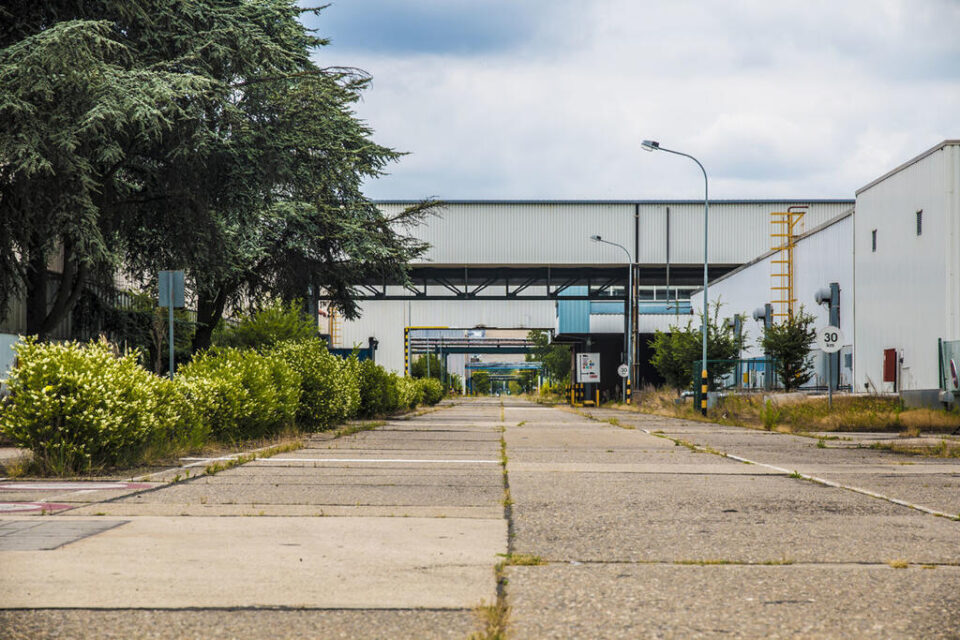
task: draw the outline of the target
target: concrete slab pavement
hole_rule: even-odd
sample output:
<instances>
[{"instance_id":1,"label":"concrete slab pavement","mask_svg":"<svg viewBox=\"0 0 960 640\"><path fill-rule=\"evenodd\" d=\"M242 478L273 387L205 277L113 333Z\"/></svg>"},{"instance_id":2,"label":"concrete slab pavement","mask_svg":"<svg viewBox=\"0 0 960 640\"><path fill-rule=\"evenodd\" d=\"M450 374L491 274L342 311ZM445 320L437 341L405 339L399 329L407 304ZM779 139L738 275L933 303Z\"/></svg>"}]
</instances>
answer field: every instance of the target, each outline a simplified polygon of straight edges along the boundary
<instances>
[{"instance_id":1,"label":"concrete slab pavement","mask_svg":"<svg viewBox=\"0 0 960 640\"><path fill-rule=\"evenodd\" d=\"M540 557L545 565L507 567L507 596L512 608L510 628L515 637L557 638L714 637L759 638L957 638L960 634L960 524L871 497L791 477L789 473L679 446L644 430L734 453L742 446L782 463L826 466L839 470L890 468L870 450L822 451L814 441L669 419L591 410L599 420L614 417L633 431L543 408L538 414L525 407L523 427L512 426L521 413L506 408L508 469L512 498L512 552Z\"/></svg>"},{"instance_id":2,"label":"concrete slab pavement","mask_svg":"<svg viewBox=\"0 0 960 640\"><path fill-rule=\"evenodd\" d=\"M13 637L461 637L480 628L474 607L497 600L494 566L507 547L500 448L499 403L452 407L339 439L312 437L305 448L219 472L124 495L88 495L89 503L50 519L64 522L90 520L123 524L51 551L0 551L0 636ZM354 462L326 462L330 457L347 458Z\"/></svg>"}]
</instances>

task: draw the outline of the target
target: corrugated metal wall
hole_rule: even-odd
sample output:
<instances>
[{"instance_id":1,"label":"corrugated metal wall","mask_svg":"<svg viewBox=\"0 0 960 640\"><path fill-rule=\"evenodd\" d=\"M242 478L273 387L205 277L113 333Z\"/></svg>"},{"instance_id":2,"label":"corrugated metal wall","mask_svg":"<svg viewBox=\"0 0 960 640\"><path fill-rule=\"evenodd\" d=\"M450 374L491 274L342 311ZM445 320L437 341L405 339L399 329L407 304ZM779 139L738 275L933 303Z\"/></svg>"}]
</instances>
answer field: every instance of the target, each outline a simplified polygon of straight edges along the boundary
<instances>
[{"instance_id":1,"label":"corrugated metal wall","mask_svg":"<svg viewBox=\"0 0 960 640\"><path fill-rule=\"evenodd\" d=\"M955 297L959 279L957 234L960 224L956 193L960 186L960 179L956 167L960 145L950 145L902 168L858 193L854 236L856 293L855 365L858 390L869 383L872 388L892 390L892 384L882 382L883 349L898 349L902 359L902 389L931 389L939 387L938 338L952 339L960 334ZM916 211L923 211L921 234L917 234ZM874 230L876 234L876 251L873 247Z\"/></svg>"},{"instance_id":2,"label":"corrugated metal wall","mask_svg":"<svg viewBox=\"0 0 960 640\"><path fill-rule=\"evenodd\" d=\"M837 281L840 287L840 328L844 337L844 348L847 353L852 349L854 321L853 292L853 216L849 216L800 240L795 251L795 293L798 307L816 317L815 327L819 328L829 325L829 309L825 306L816 304L815 295L817 290ZM775 254L764 258L711 284L708 293L712 305L719 300L721 304L720 317L725 319L739 313L746 316L743 326L747 336L743 358L760 357L763 352L756 342L762 335L762 325L751 318L753 310L771 301L771 273L780 266L772 264ZM694 324L699 327L702 304L702 289L690 298L695 311ZM820 378L815 384L826 384L825 360L817 355L815 371ZM853 383L852 370L842 368L840 384L845 386Z\"/></svg>"},{"instance_id":3,"label":"corrugated metal wall","mask_svg":"<svg viewBox=\"0 0 960 640\"><path fill-rule=\"evenodd\" d=\"M554 329L556 322L555 302L522 300L514 301L421 301L412 300L408 301L366 301L361 304L362 317L358 320L345 322L343 326L343 346L349 347L357 343L365 347L370 336L377 338L380 344L376 361L391 370L402 371L404 366L403 329L409 326L430 327L469 328L480 326L491 328L535 328Z\"/></svg>"},{"instance_id":4,"label":"corrugated metal wall","mask_svg":"<svg viewBox=\"0 0 960 640\"><path fill-rule=\"evenodd\" d=\"M425 224L412 230L413 235L432 244L423 262L446 265L623 264L625 254L615 247L589 242L590 235L597 235L622 245L633 252L635 203L455 202L446 205L437 217L429 218ZM810 208L805 220L806 228L812 228L841 213L852 205L852 201L799 201L788 203L773 201L718 201L710 205L709 251L711 263L742 264L765 252L770 246L770 212L784 209L791 204L809 204ZM670 216L671 262L694 264L702 262L703 206L701 202L663 202L639 203L639 264L658 264L667 261L667 208ZM388 213L399 211L403 204L381 204Z\"/></svg>"}]
</instances>

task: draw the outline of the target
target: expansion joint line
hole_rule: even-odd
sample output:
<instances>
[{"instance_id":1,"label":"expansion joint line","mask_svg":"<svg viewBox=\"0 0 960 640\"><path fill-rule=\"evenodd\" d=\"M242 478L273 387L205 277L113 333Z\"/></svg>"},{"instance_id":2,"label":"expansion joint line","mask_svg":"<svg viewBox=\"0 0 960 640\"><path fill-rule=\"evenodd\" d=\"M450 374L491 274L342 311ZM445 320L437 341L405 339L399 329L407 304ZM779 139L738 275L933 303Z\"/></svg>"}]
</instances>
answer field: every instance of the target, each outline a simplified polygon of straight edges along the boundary
<instances>
[{"instance_id":1,"label":"expansion joint line","mask_svg":"<svg viewBox=\"0 0 960 640\"><path fill-rule=\"evenodd\" d=\"M639 429L644 433L669 440L678 445L685 446L694 451L719 455L746 464L754 465L769 469L796 479L801 479L825 486L844 490L863 495L915 510L923 513L956 521L960 521L960 516L955 515L858 487L847 485L830 480L794 471L766 463L748 459L743 457L694 444L659 433L654 433L646 429Z\"/></svg>"},{"instance_id":2,"label":"expansion joint line","mask_svg":"<svg viewBox=\"0 0 960 640\"><path fill-rule=\"evenodd\" d=\"M644 428L638 428L643 433L668 440L697 452L718 455L746 464L757 465L797 479L801 479L825 486L844 490L863 495L915 510L923 513L956 521L960 521L960 515L952 514L941 511L858 487L843 484L823 478L801 473L766 463L752 460L714 449L710 446L705 447L677 438L673 438L662 433L656 433ZM605 422L590 413L574 410L572 411L595 422Z\"/></svg>"},{"instance_id":3,"label":"expansion joint line","mask_svg":"<svg viewBox=\"0 0 960 640\"><path fill-rule=\"evenodd\" d=\"M499 426L500 438L500 462L502 469L504 517L507 523L507 552L504 560L497 563L494 568L494 575L496 583L496 601L491 605L479 607L485 625L483 630L470 636L471 640L502 640L507 637L507 629L509 614L508 595L506 589L507 582L506 567L511 556L513 535L512 502L507 467L507 458L505 434L506 425L502 423L504 415L504 411L501 400L501 422Z\"/></svg>"}]
</instances>

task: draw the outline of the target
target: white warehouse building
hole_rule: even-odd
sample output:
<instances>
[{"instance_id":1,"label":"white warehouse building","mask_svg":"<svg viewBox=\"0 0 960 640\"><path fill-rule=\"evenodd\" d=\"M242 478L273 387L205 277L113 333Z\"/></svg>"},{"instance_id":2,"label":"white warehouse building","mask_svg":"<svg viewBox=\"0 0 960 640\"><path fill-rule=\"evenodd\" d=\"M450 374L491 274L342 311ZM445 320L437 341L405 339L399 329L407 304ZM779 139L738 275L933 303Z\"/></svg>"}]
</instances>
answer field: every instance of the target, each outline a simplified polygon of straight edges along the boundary
<instances>
[{"instance_id":1,"label":"white warehouse building","mask_svg":"<svg viewBox=\"0 0 960 640\"><path fill-rule=\"evenodd\" d=\"M957 391L957 371L960 343L960 140L946 140L856 191L854 223L854 358L857 389L878 387L889 391L897 378L902 389L921 390L944 389ZM948 354L938 347L938 341L947 343Z\"/></svg>"},{"instance_id":2,"label":"white warehouse building","mask_svg":"<svg viewBox=\"0 0 960 640\"><path fill-rule=\"evenodd\" d=\"M689 318L688 295L702 279L703 200L669 201L447 201L438 214L409 232L431 245L424 258L410 265L412 283L406 287L391 282L357 282L362 316L330 332L335 347L367 346L372 338L378 343L376 360L387 368L402 371L405 366L405 328L418 332L480 329L544 329L576 336L603 334L611 355L603 360L615 370L614 353L621 349L624 323L622 310L627 281L627 260L634 262L635 297L642 307L637 329L647 337L656 329L667 329L676 316L663 312L668 298L682 301ZM710 277L733 271L768 247L769 214L796 205L807 207L806 225L820 225L853 206L853 200L712 200L710 208ZM558 301L591 303L576 306L576 312L586 314L564 330L558 312ZM378 203L389 215L412 203L403 200ZM589 241L594 234L621 247ZM451 371L460 368L451 360Z\"/></svg>"},{"instance_id":3,"label":"white warehouse building","mask_svg":"<svg viewBox=\"0 0 960 640\"><path fill-rule=\"evenodd\" d=\"M854 231L853 208L798 236L794 253L795 278L793 283L796 308L816 317L815 326L822 327L830 324L829 306L816 303L816 293L835 284L839 295L839 327L844 338L839 358L835 358L834 387L853 388L853 350L854 328L853 305L853 279L854 261L851 249ZM764 318L753 319L754 312L762 309L781 294L774 288L781 281L772 274L780 272L783 266L775 261L782 255L780 251L771 250L740 268L709 283L708 294L713 314L713 304L720 303L720 319L729 318L737 314L743 316L744 348L740 358L760 358L763 354L758 342L763 333ZM810 383L815 386L826 386L828 374L826 358L818 351L814 359L815 378ZM697 315L702 308L702 287L691 296L691 303Z\"/></svg>"},{"instance_id":4,"label":"white warehouse building","mask_svg":"<svg viewBox=\"0 0 960 640\"><path fill-rule=\"evenodd\" d=\"M904 399L912 404L934 405L960 392L958 373L960 366L960 140L945 140L856 191L855 208L798 236L794 252L794 292L797 304L817 317L816 327L829 325L828 308L815 302L816 291L836 282L839 288L839 321L844 340L840 358L840 384L861 392L904 392ZM710 283L708 293L711 305L721 300L721 316L746 313L770 303L778 294L770 288L781 265L774 262L780 253L771 251ZM810 383L823 385L825 362L822 353L816 353L814 364L818 379ZM760 323L744 322L754 340L763 331ZM702 289L694 293L691 301L697 314L702 306ZM745 356L759 356L759 346Z\"/></svg>"}]
</instances>

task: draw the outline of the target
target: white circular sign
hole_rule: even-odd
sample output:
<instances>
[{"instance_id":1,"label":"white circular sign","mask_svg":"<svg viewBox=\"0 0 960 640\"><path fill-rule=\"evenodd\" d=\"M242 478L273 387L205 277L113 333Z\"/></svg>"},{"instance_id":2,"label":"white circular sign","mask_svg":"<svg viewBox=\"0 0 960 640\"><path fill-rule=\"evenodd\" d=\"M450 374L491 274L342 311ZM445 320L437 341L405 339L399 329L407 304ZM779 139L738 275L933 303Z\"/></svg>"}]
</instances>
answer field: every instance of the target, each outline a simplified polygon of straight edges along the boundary
<instances>
[{"instance_id":1,"label":"white circular sign","mask_svg":"<svg viewBox=\"0 0 960 640\"><path fill-rule=\"evenodd\" d=\"M839 328L834 326L828 326L819 330L817 336L817 347L826 353L834 353L841 350L843 342L843 336Z\"/></svg>"},{"instance_id":2,"label":"white circular sign","mask_svg":"<svg viewBox=\"0 0 960 640\"><path fill-rule=\"evenodd\" d=\"M622 364L618 366L617 372L620 377L627 377L629 374L629 368L627 364Z\"/></svg>"}]
</instances>

